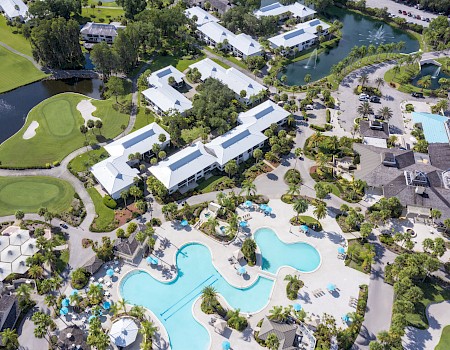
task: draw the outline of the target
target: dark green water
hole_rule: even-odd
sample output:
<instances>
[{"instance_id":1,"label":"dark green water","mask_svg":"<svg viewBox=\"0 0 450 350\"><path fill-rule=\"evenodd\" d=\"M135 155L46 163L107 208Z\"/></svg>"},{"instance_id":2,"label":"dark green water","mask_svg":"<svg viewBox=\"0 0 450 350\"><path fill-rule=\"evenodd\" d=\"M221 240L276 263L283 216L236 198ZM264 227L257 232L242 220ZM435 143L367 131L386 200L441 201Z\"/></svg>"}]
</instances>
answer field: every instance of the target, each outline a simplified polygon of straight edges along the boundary
<instances>
[{"instance_id":1,"label":"dark green water","mask_svg":"<svg viewBox=\"0 0 450 350\"><path fill-rule=\"evenodd\" d=\"M431 64L425 64L423 65L422 65L420 73L413 79L411 83L415 86L420 87L417 83L421 78L428 75L432 76L430 89L434 90L439 88L440 86L439 82L438 82L440 78L445 78L450 79L450 76L449 76L441 71L438 66Z\"/></svg>"},{"instance_id":2,"label":"dark green water","mask_svg":"<svg viewBox=\"0 0 450 350\"><path fill-rule=\"evenodd\" d=\"M401 41L405 42L405 47L402 52L408 53L418 51L420 47L418 41L413 38L404 32L392 27L381 21L371 19L369 17L357 14L339 8L333 7L328 16L327 21L331 22L336 19L343 23L342 36L338 46L318 55L315 68L309 68L305 67L308 60L304 60L293 63L287 66L284 71L279 74L287 76L287 84L292 85L300 85L304 84L304 78L306 74L310 74L313 81L320 79L328 75L332 66L346 57L354 46L386 44L388 43Z\"/></svg>"}]
</instances>

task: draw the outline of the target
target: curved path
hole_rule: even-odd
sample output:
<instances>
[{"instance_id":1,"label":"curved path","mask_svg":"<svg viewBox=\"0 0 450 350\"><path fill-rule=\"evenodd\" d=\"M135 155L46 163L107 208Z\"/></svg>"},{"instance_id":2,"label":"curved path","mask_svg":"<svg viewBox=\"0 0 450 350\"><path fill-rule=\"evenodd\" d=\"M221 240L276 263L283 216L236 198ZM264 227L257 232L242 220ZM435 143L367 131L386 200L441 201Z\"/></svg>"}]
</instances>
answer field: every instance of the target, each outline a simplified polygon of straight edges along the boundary
<instances>
[{"instance_id":1,"label":"curved path","mask_svg":"<svg viewBox=\"0 0 450 350\"><path fill-rule=\"evenodd\" d=\"M431 304L426 308L426 314L429 324L429 328L424 330L413 327L407 327L405 336L403 338L403 346L405 350L427 349L434 350L440 340L443 329L446 325L450 325L450 301L444 301L439 303Z\"/></svg>"},{"instance_id":2,"label":"curved path","mask_svg":"<svg viewBox=\"0 0 450 350\"><path fill-rule=\"evenodd\" d=\"M37 63L33 58L33 57L27 55L20 52L8 45L0 41L0 46L2 46L8 50L30 61L37 69L41 70L42 66Z\"/></svg>"}]
</instances>

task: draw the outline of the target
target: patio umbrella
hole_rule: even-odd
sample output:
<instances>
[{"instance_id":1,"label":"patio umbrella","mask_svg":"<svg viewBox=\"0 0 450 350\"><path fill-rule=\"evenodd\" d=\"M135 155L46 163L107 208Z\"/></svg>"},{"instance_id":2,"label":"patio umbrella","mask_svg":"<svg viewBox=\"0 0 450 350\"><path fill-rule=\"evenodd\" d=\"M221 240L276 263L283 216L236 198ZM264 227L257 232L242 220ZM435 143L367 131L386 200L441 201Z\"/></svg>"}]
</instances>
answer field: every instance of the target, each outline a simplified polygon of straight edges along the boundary
<instances>
[{"instance_id":1,"label":"patio umbrella","mask_svg":"<svg viewBox=\"0 0 450 350\"><path fill-rule=\"evenodd\" d=\"M70 300L68 298L64 298L62 301L62 306L64 307L68 307L70 304Z\"/></svg>"},{"instance_id":2,"label":"patio umbrella","mask_svg":"<svg viewBox=\"0 0 450 350\"><path fill-rule=\"evenodd\" d=\"M17 259L21 254L19 246L10 245L9 247L2 251L0 255L1 259L1 261L10 263Z\"/></svg>"},{"instance_id":3,"label":"patio umbrella","mask_svg":"<svg viewBox=\"0 0 450 350\"><path fill-rule=\"evenodd\" d=\"M246 273L246 269L245 266L242 266L238 268L239 275L240 274L244 274Z\"/></svg>"},{"instance_id":4,"label":"patio umbrella","mask_svg":"<svg viewBox=\"0 0 450 350\"><path fill-rule=\"evenodd\" d=\"M242 229L243 228L247 227L248 223L245 221L240 221L239 225Z\"/></svg>"},{"instance_id":5,"label":"patio umbrella","mask_svg":"<svg viewBox=\"0 0 450 350\"><path fill-rule=\"evenodd\" d=\"M1 262L0 263L0 281L3 281L7 276L11 274L12 270L12 268L11 263Z\"/></svg>"},{"instance_id":6,"label":"patio umbrella","mask_svg":"<svg viewBox=\"0 0 450 350\"><path fill-rule=\"evenodd\" d=\"M293 306L293 308L295 311L299 311L303 308L302 307L299 303L295 303Z\"/></svg>"},{"instance_id":7,"label":"patio umbrella","mask_svg":"<svg viewBox=\"0 0 450 350\"><path fill-rule=\"evenodd\" d=\"M342 247L338 247L338 253L340 254L344 254L345 253L345 249Z\"/></svg>"},{"instance_id":8,"label":"patio umbrella","mask_svg":"<svg viewBox=\"0 0 450 350\"><path fill-rule=\"evenodd\" d=\"M248 200L246 201L245 201L244 205L246 206L244 207L248 207L247 208L252 206L253 205L252 201Z\"/></svg>"},{"instance_id":9,"label":"patio umbrella","mask_svg":"<svg viewBox=\"0 0 450 350\"><path fill-rule=\"evenodd\" d=\"M26 265L26 261L27 257L25 256L20 256L19 258L12 262L11 266L12 270L12 272L20 274L24 274L29 268L30 267Z\"/></svg>"},{"instance_id":10,"label":"patio umbrella","mask_svg":"<svg viewBox=\"0 0 450 350\"><path fill-rule=\"evenodd\" d=\"M350 316L349 318L348 314L344 314L346 315L342 316L342 320L345 322L349 322L350 320Z\"/></svg>"},{"instance_id":11,"label":"patio umbrella","mask_svg":"<svg viewBox=\"0 0 450 350\"><path fill-rule=\"evenodd\" d=\"M220 332L221 333L225 330L227 326L227 322L224 320L216 320L214 323L214 328Z\"/></svg>"},{"instance_id":12,"label":"patio umbrella","mask_svg":"<svg viewBox=\"0 0 450 350\"><path fill-rule=\"evenodd\" d=\"M0 252L7 248L9 245L9 237L4 235L0 235Z\"/></svg>"},{"instance_id":13,"label":"patio umbrella","mask_svg":"<svg viewBox=\"0 0 450 350\"><path fill-rule=\"evenodd\" d=\"M67 315L69 311L70 310L66 307L62 307L60 310L60 315Z\"/></svg>"},{"instance_id":14,"label":"patio umbrella","mask_svg":"<svg viewBox=\"0 0 450 350\"><path fill-rule=\"evenodd\" d=\"M330 291L330 292L335 290L336 289L336 285L332 283L328 283L327 286L327 290Z\"/></svg>"},{"instance_id":15,"label":"patio umbrella","mask_svg":"<svg viewBox=\"0 0 450 350\"><path fill-rule=\"evenodd\" d=\"M117 346L121 347L125 347L133 343L136 339L138 331L138 328L135 322L130 318L121 318L112 325L109 335L112 342Z\"/></svg>"},{"instance_id":16,"label":"patio umbrella","mask_svg":"<svg viewBox=\"0 0 450 350\"><path fill-rule=\"evenodd\" d=\"M232 347L231 346L230 342L225 340L225 341L222 342L222 349L224 350L228 350Z\"/></svg>"},{"instance_id":17,"label":"patio umbrella","mask_svg":"<svg viewBox=\"0 0 450 350\"><path fill-rule=\"evenodd\" d=\"M300 227L302 231L307 232L308 232L309 227L306 225L301 225Z\"/></svg>"},{"instance_id":18,"label":"patio umbrella","mask_svg":"<svg viewBox=\"0 0 450 350\"><path fill-rule=\"evenodd\" d=\"M10 238L10 244L19 246L26 242L26 241L30 239L29 231L27 230L21 230L21 229L10 235L9 240Z\"/></svg>"},{"instance_id":19,"label":"patio umbrella","mask_svg":"<svg viewBox=\"0 0 450 350\"><path fill-rule=\"evenodd\" d=\"M91 315L88 319L89 324L94 318L95 320L96 316L95 315Z\"/></svg>"},{"instance_id":20,"label":"patio umbrella","mask_svg":"<svg viewBox=\"0 0 450 350\"><path fill-rule=\"evenodd\" d=\"M181 221L181 226L185 227L188 226L188 221L184 219L184 220Z\"/></svg>"},{"instance_id":21,"label":"patio umbrella","mask_svg":"<svg viewBox=\"0 0 450 350\"><path fill-rule=\"evenodd\" d=\"M268 206L264 209L265 213L271 214L270 213L272 212L272 208Z\"/></svg>"},{"instance_id":22,"label":"patio umbrella","mask_svg":"<svg viewBox=\"0 0 450 350\"><path fill-rule=\"evenodd\" d=\"M114 270L112 269L108 269L106 272L106 274L107 276L112 277L114 274Z\"/></svg>"},{"instance_id":23,"label":"patio umbrella","mask_svg":"<svg viewBox=\"0 0 450 350\"><path fill-rule=\"evenodd\" d=\"M21 247L21 251L22 255L31 256L38 252L39 250L39 249L36 244L36 239L29 239L29 240L22 244Z\"/></svg>"},{"instance_id":24,"label":"patio umbrella","mask_svg":"<svg viewBox=\"0 0 450 350\"><path fill-rule=\"evenodd\" d=\"M235 250L233 253L233 257L237 259L235 260L239 260L238 261L242 259L243 257L244 259L244 256L241 250L239 249Z\"/></svg>"},{"instance_id":25,"label":"patio umbrella","mask_svg":"<svg viewBox=\"0 0 450 350\"><path fill-rule=\"evenodd\" d=\"M151 256L150 256L146 258L147 263L153 265L157 265L159 261L158 258Z\"/></svg>"},{"instance_id":26,"label":"patio umbrella","mask_svg":"<svg viewBox=\"0 0 450 350\"><path fill-rule=\"evenodd\" d=\"M265 210L267 207L267 205L265 204L260 204L259 206L260 210Z\"/></svg>"},{"instance_id":27,"label":"patio umbrella","mask_svg":"<svg viewBox=\"0 0 450 350\"><path fill-rule=\"evenodd\" d=\"M109 301L105 301L102 306L104 306L102 307L106 310L109 310L111 306L111 303Z\"/></svg>"}]
</instances>

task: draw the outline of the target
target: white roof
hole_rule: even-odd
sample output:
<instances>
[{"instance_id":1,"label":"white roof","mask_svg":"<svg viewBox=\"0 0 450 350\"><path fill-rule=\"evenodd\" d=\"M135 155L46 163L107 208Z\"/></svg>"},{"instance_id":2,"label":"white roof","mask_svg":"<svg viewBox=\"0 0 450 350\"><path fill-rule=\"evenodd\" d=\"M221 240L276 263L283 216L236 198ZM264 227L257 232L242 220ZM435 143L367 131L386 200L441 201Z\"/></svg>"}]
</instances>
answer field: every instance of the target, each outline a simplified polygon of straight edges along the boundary
<instances>
[{"instance_id":1,"label":"white roof","mask_svg":"<svg viewBox=\"0 0 450 350\"><path fill-rule=\"evenodd\" d=\"M152 149L154 143L161 144L158 138L160 134L165 134L167 142L170 138L170 135L160 126L157 123L153 122L119 139L104 146L105 150L113 157L128 156L128 155L137 153L144 154Z\"/></svg>"},{"instance_id":2,"label":"white roof","mask_svg":"<svg viewBox=\"0 0 450 350\"><path fill-rule=\"evenodd\" d=\"M118 157L110 157L92 166L91 171L107 192L112 195L132 185L135 177L139 174L138 170L130 167L127 163L128 159L128 156L122 156Z\"/></svg>"},{"instance_id":3,"label":"white roof","mask_svg":"<svg viewBox=\"0 0 450 350\"><path fill-rule=\"evenodd\" d=\"M195 7L189 8L185 10L185 15L190 19L192 19L194 15L195 16L197 17L196 26L201 26L209 22L219 22L219 19L218 19L214 16L210 14L206 11L200 7L196 6Z\"/></svg>"},{"instance_id":4,"label":"white roof","mask_svg":"<svg viewBox=\"0 0 450 350\"><path fill-rule=\"evenodd\" d=\"M14 273L22 274L29 270L29 266L26 265L26 260L28 257L22 255L14 261L13 261L11 265L13 274Z\"/></svg>"},{"instance_id":5,"label":"white roof","mask_svg":"<svg viewBox=\"0 0 450 350\"><path fill-rule=\"evenodd\" d=\"M369 137L364 137L363 142L363 144L383 148L387 148L387 143L386 139L375 138Z\"/></svg>"},{"instance_id":6,"label":"white roof","mask_svg":"<svg viewBox=\"0 0 450 350\"><path fill-rule=\"evenodd\" d=\"M277 35L268 39L275 47L279 47L284 46L282 47L288 48L296 46L300 44L316 38L316 35L306 31L302 28L297 28L290 31Z\"/></svg>"},{"instance_id":7,"label":"white roof","mask_svg":"<svg viewBox=\"0 0 450 350\"><path fill-rule=\"evenodd\" d=\"M27 13L28 11L28 6L21 0L0 0L0 7L5 13L9 18L21 17L24 19L28 17Z\"/></svg>"},{"instance_id":8,"label":"white roof","mask_svg":"<svg viewBox=\"0 0 450 350\"><path fill-rule=\"evenodd\" d=\"M216 158L212 155L208 153L201 141L196 143L181 150L155 166L150 167L149 170L158 180L162 182L165 187L169 189L175 186L186 179L216 162Z\"/></svg>"},{"instance_id":9,"label":"white roof","mask_svg":"<svg viewBox=\"0 0 450 350\"><path fill-rule=\"evenodd\" d=\"M24 230L20 229L15 232L11 234L9 238L10 244L11 245L19 246L26 242L26 241L30 239L29 231L28 230Z\"/></svg>"},{"instance_id":10,"label":"white roof","mask_svg":"<svg viewBox=\"0 0 450 350\"><path fill-rule=\"evenodd\" d=\"M5 262L10 263L17 259L21 254L20 246L13 246L11 245L8 247L0 253L1 261Z\"/></svg>"},{"instance_id":11,"label":"white roof","mask_svg":"<svg viewBox=\"0 0 450 350\"><path fill-rule=\"evenodd\" d=\"M181 72L171 65L168 66L163 68L159 70L152 73L148 78L148 82L149 84L154 86L169 85L168 80L172 76L178 84L182 82L185 75Z\"/></svg>"},{"instance_id":12,"label":"white roof","mask_svg":"<svg viewBox=\"0 0 450 350\"><path fill-rule=\"evenodd\" d=\"M4 235L0 235L0 252L2 251L9 246L9 237Z\"/></svg>"},{"instance_id":13,"label":"white roof","mask_svg":"<svg viewBox=\"0 0 450 350\"><path fill-rule=\"evenodd\" d=\"M317 26L321 26L322 30L326 30L330 28L331 26L325 22L319 19L314 19L309 21L302 23L297 24L296 27L298 29L304 29L306 33L307 32L314 34L317 34Z\"/></svg>"},{"instance_id":14,"label":"white roof","mask_svg":"<svg viewBox=\"0 0 450 350\"><path fill-rule=\"evenodd\" d=\"M258 10L254 12L256 17L271 16L278 16L288 12L292 13L294 17L303 18L312 15L317 12L297 2L289 5L283 5L278 2L262 7Z\"/></svg>"},{"instance_id":15,"label":"white roof","mask_svg":"<svg viewBox=\"0 0 450 350\"><path fill-rule=\"evenodd\" d=\"M112 343L120 347L125 347L129 345L135 341L138 333L138 327L131 317L124 317L114 322L111 328L109 335Z\"/></svg>"},{"instance_id":16,"label":"white roof","mask_svg":"<svg viewBox=\"0 0 450 350\"><path fill-rule=\"evenodd\" d=\"M230 31L221 25L215 22L208 22L198 28L198 30L217 43L222 43L226 38L229 42L231 40L230 39L235 37L235 35Z\"/></svg>"},{"instance_id":17,"label":"white roof","mask_svg":"<svg viewBox=\"0 0 450 350\"><path fill-rule=\"evenodd\" d=\"M175 110L182 113L192 108L192 102L182 94L175 89L170 86L166 85L161 85L163 86L153 87L143 91L142 94L149 100L159 109L164 112L168 112L172 110Z\"/></svg>"},{"instance_id":18,"label":"white roof","mask_svg":"<svg viewBox=\"0 0 450 350\"><path fill-rule=\"evenodd\" d=\"M256 95L267 88L265 87L241 72L234 68L225 69L213 61L208 58L191 65L190 68L197 68L201 75L201 79L204 80L211 77L217 79L226 85L238 95L243 90L247 91L246 99L249 99L251 95Z\"/></svg>"},{"instance_id":19,"label":"white roof","mask_svg":"<svg viewBox=\"0 0 450 350\"><path fill-rule=\"evenodd\" d=\"M32 256L33 255L39 251L39 249L36 244L36 239L32 238L34 239L30 239L21 245L21 251L22 255L28 256Z\"/></svg>"},{"instance_id":20,"label":"white roof","mask_svg":"<svg viewBox=\"0 0 450 350\"><path fill-rule=\"evenodd\" d=\"M242 33L240 34L235 36L229 39L229 43L244 54L248 56L250 56L261 52L263 50L262 49L261 45L257 41L247 34Z\"/></svg>"},{"instance_id":21,"label":"white roof","mask_svg":"<svg viewBox=\"0 0 450 350\"><path fill-rule=\"evenodd\" d=\"M263 131L270 127L271 124L280 122L291 114L273 102L268 100L247 111L240 114L237 120L242 124L247 124L254 123L254 127L259 131Z\"/></svg>"},{"instance_id":22,"label":"white roof","mask_svg":"<svg viewBox=\"0 0 450 350\"><path fill-rule=\"evenodd\" d=\"M216 138L204 146L213 152L217 158L218 163L222 166L231 160L235 158L244 152L256 146L265 141L268 138L256 128L254 124L242 124L222 135Z\"/></svg>"}]
</instances>

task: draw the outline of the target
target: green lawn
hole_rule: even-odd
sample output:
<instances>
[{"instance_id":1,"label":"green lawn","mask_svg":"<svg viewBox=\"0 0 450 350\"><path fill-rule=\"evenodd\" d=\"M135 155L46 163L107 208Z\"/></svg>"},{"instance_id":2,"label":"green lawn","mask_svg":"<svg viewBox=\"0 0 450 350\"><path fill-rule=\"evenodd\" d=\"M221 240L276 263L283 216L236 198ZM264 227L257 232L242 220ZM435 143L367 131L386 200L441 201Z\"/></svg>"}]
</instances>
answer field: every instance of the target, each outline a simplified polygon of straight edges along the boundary
<instances>
[{"instance_id":1,"label":"green lawn","mask_svg":"<svg viewBox=\"0 0 450 350\"><path fill-rule=\"evenodd\" d=\"M124 9L108 8L82 8L82 22L92 21L96 22L105 23L109 23L112 21L116 21L121 22L124 18Z\"/></svg>"},{"instance_id":2,"label":"green lawn","mask_svg":"<svg viewBox=\"0 0 450 350\"><path fill-rule=\"evenodd\" d=\"M140 91L138 96L139 102L139 109L134 126L133 127L132 131L135 131L155 121L156 117L155 113L149 109L147 109L144 103L142 95ZM146 113L146 109L151 113L147 114ZM142 105L141 103L142 100Z\"/></svg>"},{"instance_id":3,"label":"green lawn","mask_svg":"<svg viewBox=\"0 0 450 350\"><path fill-rule=\"evenodd\" d=\"M69 264L70 253L68 249L64 249L66 250L62 250L58 256L55 264L56 266L56 272L60 274L64 271L67 266L68 262Z\"/></svg>"},{"instance_id":4,"label":"green lawn","mask_svg":"<svg viewBox=\"0 0 450 350\"><path fill-rule=\"evenodd\" d=\"M115 227L114 226L114 221L115 215L114 210L107 207L103 204L103 200L100 194L95 188L92 187L87 189L88 192L92 200L93 200L97 216L94 220L91 226L97 231L102 232L112 231Z\"/></svg>"},{"instance_id":5,"label":"green lawn","mask_svg":"<svg viewBox=\"0 0 450 350\"><path fill-rule=\"evenodd\" d=\"M28 60L0 46L0 76L2 77L0 80L0 93L11 90L16 88L42 79L48 75L39 70Z\"/></svg>"},{"instance_id":6,"label":"green lawn","mask_svg":"<svg viewBox=\"0 0 450 350\"><path fill-rule=\"evenodd\" d=\"M186 57L179 57L170 55L164 56L159 56L154 59L150 64L149 69L153 72L163 68L169 65L173 66L177 69L182 72L187 69L190 65L199 61L205 58L205 55L202 54L194 58L192 56Z\"/></svg>"},{"instance_id":7,"label":"green lawn","mask_svg":"<svg viewBox=\"0 0 450 350\"><path fill-rule=\"evenodd\" d=\"M211 176L211 177L202 182L197 186L196 191L203 193L213 192L215 185L220 183L224 180L228 179L228 177L226 176Z\"/></svg>"},{"instance_id":8,"label":"green lawn","mask_svg":"<svg viewBox=\"0 0 450 350\"><path fill-rule=\"evenodd\" d=\"M428 279L423 283L417 285L423 290L424 296L420 302L416 304L415 309L415 314L406 314L406 319L409 324L417 328L424 329L428 328L428 320L426 316L426 308L429 304L434 303L438 303L446 300L450 300L450 290L445 289L433 281Z\"/></svg>"},{"instance_id":9,"label":"green lawn","mask_svg":"<svg viewBox=\"0 0 450 350\"><path fill-rule=\"evenodd\" d=\"M217 52L210 47L206 45L205 49L218 56L222 57L235 64L244 69L247 69L247 67L245 63L240 59L237 58L231 54L227 54L222 52ZM219 64L221 64L221 63L216 59L213 60Z\"/></svg>"},{"instance_id":10,"label":"green lawn","mask_svg":"<svg viewBox=\"0 0 450 350\"><path fill-rule=\"evenodd\" d=\"M450 349L450 325L446 325L448 326L445 326L442 332L441 338L438 344L435 348L435 350L446 350Z\"/></svg>"},{"instance_id":11,"label":"green lawn","mask_svg":"<svg viewBox=\"0 0 450 350\"><path fill-rule=\"evenodd\" d=\"M30 112L23 128L0 146L0 161L2 166L22 168L41 167L61 160L74 150L83 147L86 139L90 142L103 142L116 136L122 131L121 126L128 124L129 116L115 111L112 107L112 100L99 101L92 100L93 105L98 108L92 115L101 119L103 123L102 130L94 129L84 136L79 129L84 120L76 107L79 102L87 98L83 95L71 93L63 93L45 100L33 108ZM36 121L40 124L36 131L36 135L30 139L23 139L23 135L32 121Z\"/></svg>"},{"instance_id":12,"label":"green lawn","mask_svg":"<svg viewBox=\"0 0 450 350\"><path fill-rule=\"evenodd\" d=\"M21 34L17 32L17 28L7 26L6 20L4 16L0 16L0 41L8 45L16 50L29 56L32 56L32 52L30 43Z\"/></svg>"},{"instance_id":13,"label":"green lawn","mask_svg":"<svg viewBox=\"0 0 450 350\"><path fill-rule=\"evenodd\" d=\"M16 210L21 210L27 213L36 213L40 207L46 207L52 212L59 213L68 209L72 202L75 193L73 188L68 182L51 177L39 176L32 176L20 177L13 176L9 177L0 177L0 216L10 215L15 213Z\"/></svg>"},{"instance_id":14,"label":"green lawn","mask_svg":"<svg viewBox=\"0 0 450 350\"><path fill-rule=\"evenodd\" d=\"M104 159L108 158L109 156L108 152L102 147L102 148L86 152L76 157L70 161L68 167L75 172L80 172L87 171L90 167Z\"/></svg>"}]
</instances>

